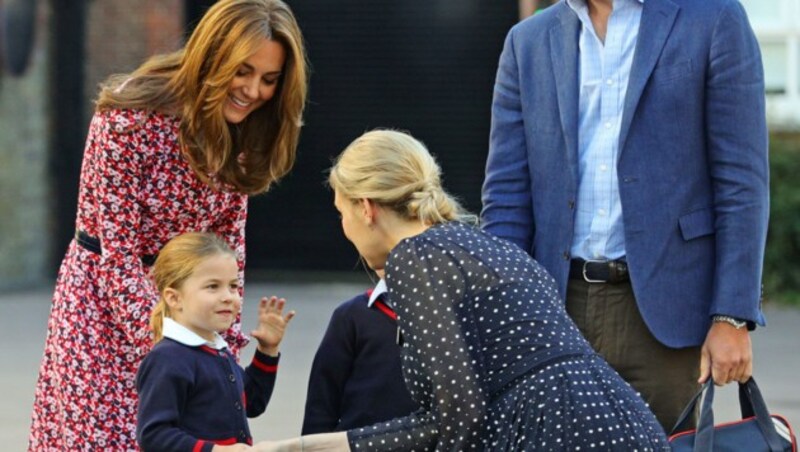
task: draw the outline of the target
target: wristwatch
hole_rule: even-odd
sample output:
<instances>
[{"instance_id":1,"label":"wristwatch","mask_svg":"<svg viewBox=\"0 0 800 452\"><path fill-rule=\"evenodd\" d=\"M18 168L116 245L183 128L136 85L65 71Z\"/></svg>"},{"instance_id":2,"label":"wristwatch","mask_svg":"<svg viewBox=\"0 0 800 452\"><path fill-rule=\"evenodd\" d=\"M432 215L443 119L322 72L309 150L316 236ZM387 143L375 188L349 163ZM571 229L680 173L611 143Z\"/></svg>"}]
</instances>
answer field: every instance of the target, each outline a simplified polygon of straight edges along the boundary
<instances>
[{"instance_id":1,"label":"wristwatch","mask_svg":"<svg viewBox=\"0 0 800 452\"><path fill-rule=\"evenodd\" d=\"M738 319L730 316L724 315L714 315L711 320L715 323L722 322L727 323L731 325L738 330L747 327L747 321Z\"/></svg>"}]
</instances>

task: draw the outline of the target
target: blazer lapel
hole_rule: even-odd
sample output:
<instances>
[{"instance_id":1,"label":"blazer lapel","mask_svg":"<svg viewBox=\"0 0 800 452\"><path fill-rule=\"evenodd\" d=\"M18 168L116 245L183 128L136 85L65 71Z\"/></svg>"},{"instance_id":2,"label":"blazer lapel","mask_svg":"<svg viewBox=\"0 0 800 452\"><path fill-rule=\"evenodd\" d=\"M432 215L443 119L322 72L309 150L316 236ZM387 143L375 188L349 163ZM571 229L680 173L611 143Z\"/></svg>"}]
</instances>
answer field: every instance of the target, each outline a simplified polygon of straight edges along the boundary
<instances>
[{"instance_id":1,"label":"blazer lapel","mask_svg":"<svg viewBox=\"0 0 800 452\"><path fill-rule=\"evenodd\" d=\"M619 137L619 150L620 156L624 152L625 144L632 120L645 86L660 56L673 25L679 9L677 5L668 0L644 0L643 8L635 52L625 98L624 108Z\"/></svg>"},{"instance_id":2,"label":"blazer lapel","mask_svg":"<svg viewBox=\"0 0 800 452\"><path fill-rule=\"evenodd\" d=\"M577 15L563 2L559 14L560 24L552 27L550 31L550 52L556 85L558 106L562 131L566 144L566 149L570 165L575 175L577 170L578 136L579 81L578 54L578 43L580 27L580 22Z\"/></svg>"}]
</instances>

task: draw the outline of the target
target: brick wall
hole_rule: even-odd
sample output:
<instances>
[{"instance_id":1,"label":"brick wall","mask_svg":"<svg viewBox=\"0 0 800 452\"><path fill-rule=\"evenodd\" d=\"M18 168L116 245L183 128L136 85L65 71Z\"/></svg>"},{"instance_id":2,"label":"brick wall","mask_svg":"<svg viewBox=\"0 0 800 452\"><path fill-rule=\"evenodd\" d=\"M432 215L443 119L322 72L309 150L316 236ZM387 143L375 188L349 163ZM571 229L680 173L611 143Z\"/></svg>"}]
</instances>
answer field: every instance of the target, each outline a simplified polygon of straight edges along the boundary
<instances>
[{"instance_id":1,"label":"brick wall","mask_svg":"<svg viewBox=\"0 0 800 452\"><path fill-rule=\"evenodd\" d=\"M111 74L131 72L151 55L177 50L182 45L183 31L183 0L97 0L89 3L87 23L86 64L86 100L90 102L96 99L98 84ZM92 113L91 103L87 104L87 115Z\"/></svg>"}]
</instances>

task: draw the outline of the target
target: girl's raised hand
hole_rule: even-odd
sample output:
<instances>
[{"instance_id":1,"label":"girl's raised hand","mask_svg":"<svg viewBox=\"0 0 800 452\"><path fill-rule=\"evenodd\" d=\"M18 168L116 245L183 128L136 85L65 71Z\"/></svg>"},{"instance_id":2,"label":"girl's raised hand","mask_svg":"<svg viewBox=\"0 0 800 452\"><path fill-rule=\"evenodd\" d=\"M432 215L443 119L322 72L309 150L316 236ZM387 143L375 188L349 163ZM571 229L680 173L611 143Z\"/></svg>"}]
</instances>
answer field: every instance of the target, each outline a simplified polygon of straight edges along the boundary
<instances>
[{"instance_id":1,"label":"girl's raised hand","mask_svg":"<svg viewBox=\"0 0 800 452\"><path fill-rule=\"evenodd\" d=\"M278 356L278 347L284 335L287 326L296 313L292 310L283 316L283 312L286 301L285 299L273 296L269 298L264 297L260 300L258 314L258 323L257 328L250 333L258 342L258 348L260 352L272 356Z\"/></svg>"}]
</instances>

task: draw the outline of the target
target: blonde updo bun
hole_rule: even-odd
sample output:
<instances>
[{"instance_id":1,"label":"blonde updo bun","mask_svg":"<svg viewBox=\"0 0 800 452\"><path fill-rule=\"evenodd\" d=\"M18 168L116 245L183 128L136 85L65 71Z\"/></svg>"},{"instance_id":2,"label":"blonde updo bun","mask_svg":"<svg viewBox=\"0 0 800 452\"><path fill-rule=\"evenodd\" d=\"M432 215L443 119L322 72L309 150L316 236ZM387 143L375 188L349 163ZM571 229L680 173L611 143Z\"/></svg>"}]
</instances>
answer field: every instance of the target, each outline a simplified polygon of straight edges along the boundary
<instances>
[{"instance_id":1,"label":"blonde updo bun","mask_svg":"<svg viewBox=\"0 0 800 452\"><path fill-rule=\"evenodd\" d=\"M452 221L475 222L475 217L464 210L458 201L443 189L441 183L441 169L434 158L423 144L408 134L392 130L374 130L364 134L352 142L337 158L329 176L328 184L342 196L349 199L369 199L394 211L405 219L418 220L427 225L432 225Z\"/></svg>"}]
</instances>

